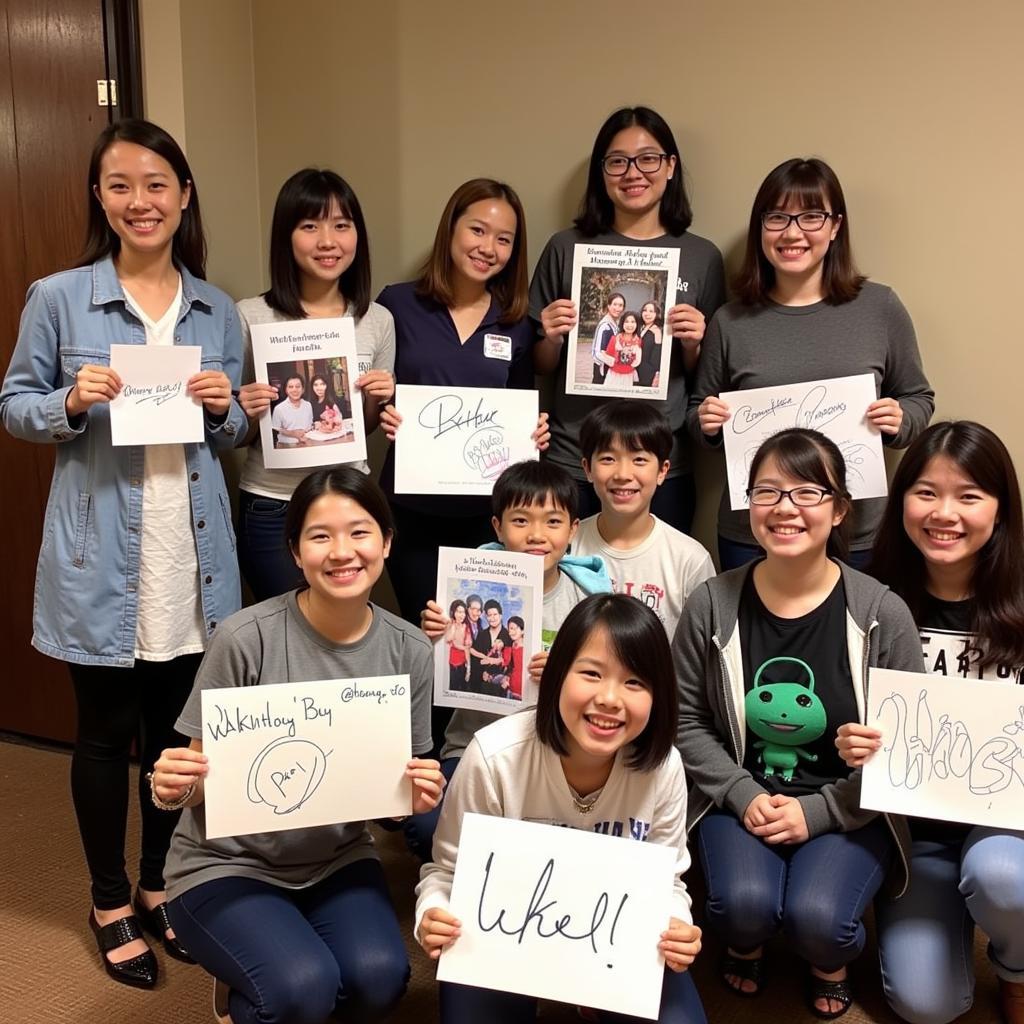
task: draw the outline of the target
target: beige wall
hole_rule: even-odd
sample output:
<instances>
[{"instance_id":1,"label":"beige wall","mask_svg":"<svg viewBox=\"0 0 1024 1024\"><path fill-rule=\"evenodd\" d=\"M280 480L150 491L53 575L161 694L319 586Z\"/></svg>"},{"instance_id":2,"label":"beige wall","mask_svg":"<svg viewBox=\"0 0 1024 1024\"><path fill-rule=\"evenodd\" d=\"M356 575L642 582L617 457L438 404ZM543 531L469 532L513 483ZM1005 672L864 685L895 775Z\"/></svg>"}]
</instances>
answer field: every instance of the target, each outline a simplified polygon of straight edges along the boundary
<instances>
[{"instance_id":1,"label":"beige wall","mask_svg":"<svg viewBox=\"0 0 1024 1024\"><path fill-rule=\"evenodd\" d=\"M676 132L690 175L698 232L716 241L733 265L753 194L768 169L793 154L820 154L835 166L846 188L855 252L865 273L896 288L914 318L927 371L938 393L938 415L977 417L999 431L1024 469L1024 438L1019 395L1024 366L1016 301L1017 242L1024 232L1018 185L1024 158L1019 109L1024 90L1024 5L1012 0L979 0L966 7L951 0L862 0L857 5L785 0L770 5L743 0L665 4L632 23L620 0L518 0L514 7L461 0L377 0L372 4L262 0L181 0L181 32L187 139L211 225L212 266L257 290L252 257L265 238L274 194L287 173L309 163L333 166L351 180L363 203L373 240L376 287L409 275L427 250L442 206L455 184L480 173L506 178L520 191L528 212L531 259L550 233L566 225L577 203L593 135L604 116L620 104L645 103L664 113ZM253 122L245 121L250 81L255 81ZM246 66L247 10L251 15L251 67ZM251 205L256 180L262 229Z\"/></svg>"}]
</instances>

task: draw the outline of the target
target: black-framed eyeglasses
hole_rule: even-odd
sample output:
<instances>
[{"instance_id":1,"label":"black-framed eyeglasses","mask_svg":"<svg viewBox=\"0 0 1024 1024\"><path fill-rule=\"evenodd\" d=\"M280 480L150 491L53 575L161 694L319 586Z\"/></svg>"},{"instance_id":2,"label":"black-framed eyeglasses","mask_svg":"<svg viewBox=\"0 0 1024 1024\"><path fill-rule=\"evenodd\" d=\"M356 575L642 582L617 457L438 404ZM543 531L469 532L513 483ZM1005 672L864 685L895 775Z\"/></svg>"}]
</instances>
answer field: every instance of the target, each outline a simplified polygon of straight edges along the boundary
<instances>
[{"instance_id":1,"label":"black-framed eyeglasses","mask_svg":"<svg viewBox=\"0 0 1024 1024\"><path fill-rule=\"evenodd\" d=\"M761 221L763 228L769 231L781 231L786 229L794 220L803 231L816 231L821 229L828 220L835 219L836 215L825 211L805 211L795 214L790 214L779 211L770 211L762 214Z\"/></svg>"},{"instance_id":2,"label":"black-framed eyeglasses","mask_svg":"<svg viewBox=\"0 0 1024 1024\"><path fill-rule=\"evenodd\" d=\"M634 165L640 172L648 174L657 172L661 167L663 162L668 158L668 154L662 153L646 152L633 157L628 157L624 155L614 155L606 156L602 161L602 167L605 174L614 177L626 175L630 165Z\"/></svg>"},{"instance_id":3,"label":"black-framed eyeglasses","mask_svg":"<svg viewBox=\"0 0 1024 1024\"><path fill-rule=\"evenodd\" d=\"M805 507L811 507L819 505L828 497L832 496L834 492L830 489L807 485L785 490L770 486L759 486L747 489L746 493L751 505L766 506L773 506L779 504L783 497L788 497L794 506Z\"/></svg>"}]
</instances>

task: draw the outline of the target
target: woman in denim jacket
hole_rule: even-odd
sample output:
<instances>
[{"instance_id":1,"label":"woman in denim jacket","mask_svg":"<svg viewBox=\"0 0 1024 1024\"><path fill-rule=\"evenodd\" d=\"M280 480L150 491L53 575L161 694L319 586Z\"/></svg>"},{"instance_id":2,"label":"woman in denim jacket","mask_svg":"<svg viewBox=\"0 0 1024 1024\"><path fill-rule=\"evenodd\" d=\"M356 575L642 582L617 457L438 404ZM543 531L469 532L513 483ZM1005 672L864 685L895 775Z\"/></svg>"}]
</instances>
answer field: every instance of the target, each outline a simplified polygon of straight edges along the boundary
<instances>
[{"instance_id":1,"label":"woman in denim jacket","mask_svg":"<svg viewBox=\"0 0 1024 1024\"><path fill-rule=\"evenodd\" d=\"M245 415L232 396L240 371L240 334L233 304L225 294L204 282L205 245L195 187L183 152L165 131L145 121L126 119L105 128L94 147L89 172L92 202L85 249L76 268L35 282L29 290L16 348L0 393L0 414L9 433L27 440L58 445L35 587L33 646L68 663L77 700L78 728L71 773L72 795L92 882L90 919L107 973L121 983L150 988L156 981L157 961L141 936L140 924L161 940L168 954L187 961L188 955L169 931L165 915L163 863L177 815L164 815L151 804L145 776L162 748L181 743L172 727L189 693L202 652L217 623L240 607L239 581L227 493L217 455L245 435ZM110 365L111 344L176 344L201 347L201 370L188 381L188 392L203 405L204 443L112 447L109 405L123 384ZM133 897L124 864L130 749L134 736L141 736L142 851L138 887Z\"/></svg>"}]
</instances>

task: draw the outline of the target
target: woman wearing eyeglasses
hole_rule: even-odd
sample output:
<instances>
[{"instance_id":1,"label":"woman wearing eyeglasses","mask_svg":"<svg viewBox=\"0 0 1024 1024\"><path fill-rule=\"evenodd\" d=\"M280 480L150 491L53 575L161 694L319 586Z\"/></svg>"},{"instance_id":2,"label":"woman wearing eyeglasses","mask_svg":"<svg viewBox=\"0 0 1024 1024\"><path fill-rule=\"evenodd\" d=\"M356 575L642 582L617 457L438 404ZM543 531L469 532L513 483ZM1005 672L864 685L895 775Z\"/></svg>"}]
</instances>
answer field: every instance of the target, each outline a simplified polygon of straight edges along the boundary
<instances>
[{"instance_id":1,"label":"woman wearing eyeglasses","mask_svg":"<svg viewBox=\"0 0 1024 1024\"><path fill-rule=\"evenodd\" d=\"M833 170L821 160L793 158L772 169L757 192L751 212L744 259L734 287L738 298L721 309L708 328L687 417L691 432L713 448L721 445L723 428L732 414L728 404L717 397L723 392L873 373L879 398L866 409L867 421L881 432L883 443L892 448L906 448L927 425L934 410L934 394L924 373L911 318L895 293L888 287L867 281L856 269L851 248L849 221L841 185ZM720 560L723 570L746 563L758 554L744 511L729 511L727 490L723 497L718 520ZM884 507L884 498L856 501L850 559L853 565L864 566Z\"/></svg>"},{"instance_id":2,"label":"woman wearing eyeglasses","mask_svg":"<svg viewBox=\"0 0 1024 1024\"><path fill-rule=\"evenodd\" d=\"M841 761L833 741L844 714L863 722L869 666L923 672L920 639L907 605L883 584L842 564L851 506L844 459L834 442L815 431L792 427L770 437L757 451L748 474L749 526L765 557L702 583L689 597L672 644L680 697L678 745L692 788L687 828L696 828L707 887L707 919L727 944L720 970L725 984L740 996L756 996L766 981L763 945L781 931L790 950L808 963L807 1006L820 1020L840 1017L852 1003L846 968L862 951L865 939L862 916L892 865L895 891L905 890L910 838L904 819L860 809L860 772Z\"/></svg>"},{"instance_id":3,"label":"woman wearing eyeglasses","mask_svg":"<svg viewBox=\"0 0 1024 1024\"><path fill-rule=\"evenodd\" d=\"M679 276L665 295L674 342L666 402L658 403L672 425L674 441L668 478L656 495L651 509L656 516L689 533L696 501L689 447L683 428L687 403L687 375L696 364L707 321L724 300L724 273L721 255L714 244L688 231L693 216L683 180L684 169L672 131L661 116L646 106L616 110L600 127L591 155L586 190L574 226L551 237L541 254L530 287L530 317L540 325L541 335L533 353L536 372L556 375L550 418L551 440L547 457L571 473L579 486L582 518L599 512L596 498L582 471L578 438L581 421L601 398L564 394L567 332L577 323L578 311L571 299L573 247L582 242L622 246L673 247L679 249ZM605 379L600 367L595 369L595 384Z\"/></svg>"}]
</instances>

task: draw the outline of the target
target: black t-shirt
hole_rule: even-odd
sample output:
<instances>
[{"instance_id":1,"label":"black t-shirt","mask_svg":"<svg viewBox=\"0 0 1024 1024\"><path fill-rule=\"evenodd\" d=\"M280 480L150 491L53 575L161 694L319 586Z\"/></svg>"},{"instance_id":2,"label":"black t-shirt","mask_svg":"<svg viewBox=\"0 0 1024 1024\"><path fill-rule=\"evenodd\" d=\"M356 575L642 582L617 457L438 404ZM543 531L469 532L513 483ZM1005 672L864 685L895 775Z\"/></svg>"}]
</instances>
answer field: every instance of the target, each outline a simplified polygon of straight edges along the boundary
<instances>
[{"instance_id":1,"label":"black t-shirt","mask_svg":"<svg viewBox=\"0 0 1024 1024\"><path fill-rule=\"evenodd\" d=\"M817 792L821 787L846 777L850 771L839 756L833 741L840 724L858 720L858 711L847 654L845 592L841 578L820 606L799 618L785 619L772 614L760 600L750 572L741 598L739 621L744 671L746 742L744 766L769 793L799 796Z\"/></svg>"}]
</instances>

